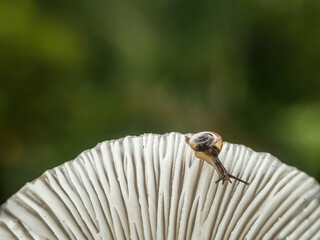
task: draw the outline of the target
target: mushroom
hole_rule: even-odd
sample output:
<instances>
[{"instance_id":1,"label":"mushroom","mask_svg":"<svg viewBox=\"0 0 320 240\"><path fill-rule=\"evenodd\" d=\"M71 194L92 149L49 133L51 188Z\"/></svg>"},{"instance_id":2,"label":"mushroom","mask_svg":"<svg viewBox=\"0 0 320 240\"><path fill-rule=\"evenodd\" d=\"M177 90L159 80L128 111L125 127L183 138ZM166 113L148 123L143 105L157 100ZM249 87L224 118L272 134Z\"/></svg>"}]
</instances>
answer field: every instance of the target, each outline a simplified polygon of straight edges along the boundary
<instances>
[{"instance_id":1,"label":"mushroom","mask_svg":"<svg viewBox=\"0 0 320 240\"><path fill-rule=\"evenodd\" d=\"M219 174L212 166L198 159L193 151L185 141L186 137L192 138L191 134L170 133L165 135L145 134L137 137L131 136L116 140L102 142L95 147L80 154L77 158L45 172L42 176L27 184L3 204L0 211L0 239L184 239L245 239L249 240L264 239L320 239L320 186L313 178L293 167L288 166L269 154L256 152L245 146L225 142L219 156L221 162L232 174L248 181L250 186L239 182L216 184Z\"/></svg>"}]
</instances>

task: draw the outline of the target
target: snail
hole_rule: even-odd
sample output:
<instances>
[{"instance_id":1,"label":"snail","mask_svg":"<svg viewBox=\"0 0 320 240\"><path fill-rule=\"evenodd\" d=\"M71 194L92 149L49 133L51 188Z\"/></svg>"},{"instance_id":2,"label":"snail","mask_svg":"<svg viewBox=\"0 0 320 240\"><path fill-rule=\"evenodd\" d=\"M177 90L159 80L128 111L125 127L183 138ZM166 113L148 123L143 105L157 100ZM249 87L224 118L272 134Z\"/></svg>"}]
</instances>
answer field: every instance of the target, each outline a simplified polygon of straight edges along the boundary
<instances>
[{"instance_id":1,"label":"snail","mask_svg":"<svg viewBox=\"0 0 320 240\"><path fill-rule=\"evenodd\" d=\"M195 134L190 138L186 136L186 142L191 148L195 152L195 156L205 161L214 167L219 175L219 177L216 183L220 182L222 179L222 185L225 181L229 181L231 183L231 178L239 181L249 186L249 183L239 178L228 173L227 171L221 162L218 157L223 145L223 141L221 137L217 133L205 131L206 132L200 132Z\"/></svg>"}]
</instances>

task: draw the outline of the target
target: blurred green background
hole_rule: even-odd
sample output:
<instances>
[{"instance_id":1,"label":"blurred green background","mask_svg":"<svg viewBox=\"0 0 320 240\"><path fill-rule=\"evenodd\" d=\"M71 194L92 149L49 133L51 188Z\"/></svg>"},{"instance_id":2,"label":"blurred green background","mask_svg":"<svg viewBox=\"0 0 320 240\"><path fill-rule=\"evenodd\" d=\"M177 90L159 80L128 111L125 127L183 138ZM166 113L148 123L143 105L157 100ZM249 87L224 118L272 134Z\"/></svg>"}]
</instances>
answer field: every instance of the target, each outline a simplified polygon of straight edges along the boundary
<instances>
[{"instance_id":1,"label":"blurred green background","mask_svg":"<svg viewBox=\"0 0 320 240\"><path fill-rule=\"evenodd\" d=\"M149 1L100 0L90 1L58 0L54 1L32 0L2 0L0 4L0 145L0 204L27 182L41 175L44 171L76 157L80 153L104 140L149 132L158 133L177 131L184 133L210 130L218 132L226 141L245 144L258 151L270 152L286 163L295 166L320 180L320 0L204 1L177 0Z\"/></svg>"}]
</instances>

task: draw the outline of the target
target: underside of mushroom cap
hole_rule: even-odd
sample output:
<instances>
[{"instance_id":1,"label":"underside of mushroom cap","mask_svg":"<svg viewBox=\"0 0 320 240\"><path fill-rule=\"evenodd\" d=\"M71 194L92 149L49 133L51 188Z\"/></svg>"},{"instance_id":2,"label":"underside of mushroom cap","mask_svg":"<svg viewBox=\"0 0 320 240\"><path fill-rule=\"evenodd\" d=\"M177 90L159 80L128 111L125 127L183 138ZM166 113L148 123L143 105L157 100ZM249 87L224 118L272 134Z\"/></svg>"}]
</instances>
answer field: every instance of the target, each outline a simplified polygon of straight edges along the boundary
<instances>
[{"instance_id":1,"label":"underside of mushroom cap","mask_svg":"<svg viewBox=\"0 0 320 240\"><path fill-rule=\"evenodd\" d=\"M217 174L213 167L197 158L185 141L185 135L178 133L170 133L165 135L145 134L137 137L131 136L116 140L102 142L95 147L82 153L75 159L45 172L42 176L27 184L0 207L0 239L182 239L232 239L236 240L243 239L251 240L262 239L320 239L320 186L314 179L293 167L288 166L269 154L256 152L245 146L225 142L219 158L229 172L249 181L249 186L239 182L216 184Z\"/></svg>"}]
</instances>

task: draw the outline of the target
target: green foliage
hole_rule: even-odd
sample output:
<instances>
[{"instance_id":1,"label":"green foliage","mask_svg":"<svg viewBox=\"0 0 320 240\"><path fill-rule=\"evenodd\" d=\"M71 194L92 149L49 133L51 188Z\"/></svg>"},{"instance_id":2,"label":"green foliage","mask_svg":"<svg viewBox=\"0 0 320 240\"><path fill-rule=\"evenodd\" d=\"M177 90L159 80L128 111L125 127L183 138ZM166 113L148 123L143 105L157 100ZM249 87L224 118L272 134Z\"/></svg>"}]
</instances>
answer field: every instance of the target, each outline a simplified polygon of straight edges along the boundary
<instances>
[{"instance_id":1,"label":"green foliage","mask_svg":"<svg viewBox=\"0 0 320 240\"><path fill-rule=\"evenodd\" d=\"M161 133L173 131L190 132L209 130L218 132L227 141L245 144L256 150L270 152L288 164L294 165L320 180L320 153L319 149L320 131L320 70L320 2L315 0L307 1L172 1L130 1L98 0L93 2L80 0L37 1L33 0L3 0L0 4L0 80L0 145L0 197L1 203L25 183L37 177L44 171L73 158L83 150L94 146L97 142L127 135L155 132Z\"/></svg>"}]
</instances>

